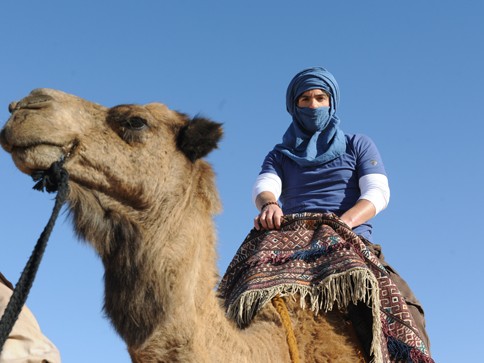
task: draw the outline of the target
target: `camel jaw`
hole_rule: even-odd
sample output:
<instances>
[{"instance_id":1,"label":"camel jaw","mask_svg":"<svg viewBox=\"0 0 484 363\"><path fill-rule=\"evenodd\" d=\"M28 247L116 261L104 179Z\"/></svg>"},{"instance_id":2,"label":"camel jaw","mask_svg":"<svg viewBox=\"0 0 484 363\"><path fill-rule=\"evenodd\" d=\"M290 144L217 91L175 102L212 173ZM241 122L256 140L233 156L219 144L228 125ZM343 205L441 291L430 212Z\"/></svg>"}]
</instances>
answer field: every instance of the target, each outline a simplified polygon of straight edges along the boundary
<instances>
[{"instance_id":1,"label":"camel jaw","mask_svg":"<svg viewBox=\"0 0 484 363\"><path fill-rule=\"evenodd\" d=\"M77 145L76 141L71 142L68 146L52 143L40 143L20 145L11 144L7 142L4 131L0 135L0 143L4 150L11 154L14 163L19 170L24 173L30 175L35 172L48 170L53 163L62 159L66 159L70 157Z\"/></svg>"},{"instance_id":2,"label":"camel jaw","mask_svg":"<svg viewBox=\"0 0 484 363\"><path fill-rule=\"evenodd\" d=\"M13 160L17 168L24 173L30 175L34 172L47 170L53 163L63 158L65 154L62 147L44 144L29 147L13 148L11 154Z\"/></svg>"}]
</instances>

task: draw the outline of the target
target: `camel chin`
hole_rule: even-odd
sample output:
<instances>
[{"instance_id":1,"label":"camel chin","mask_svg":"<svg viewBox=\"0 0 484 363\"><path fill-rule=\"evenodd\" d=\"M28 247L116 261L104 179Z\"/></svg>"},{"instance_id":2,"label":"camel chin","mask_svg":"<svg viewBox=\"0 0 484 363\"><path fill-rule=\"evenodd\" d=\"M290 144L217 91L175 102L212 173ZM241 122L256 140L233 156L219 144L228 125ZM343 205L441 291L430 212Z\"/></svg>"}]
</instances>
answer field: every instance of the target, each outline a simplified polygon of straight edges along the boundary
<instances>
[{"instance_id":1,"label":"camel chin","mask_svg":"<svg viewBox=\"0 0 484 363\"><path fill-rule=\"evenodd\" d=\"M47 170L55 162L59 160L64 156L64 152L62 148L58 146L46 145L38 145L34 146L21 148L16 148L12 153L13 160L17 168L24 173L30 175L35 171L42 170Z\"/></svg>"}]
</instances>

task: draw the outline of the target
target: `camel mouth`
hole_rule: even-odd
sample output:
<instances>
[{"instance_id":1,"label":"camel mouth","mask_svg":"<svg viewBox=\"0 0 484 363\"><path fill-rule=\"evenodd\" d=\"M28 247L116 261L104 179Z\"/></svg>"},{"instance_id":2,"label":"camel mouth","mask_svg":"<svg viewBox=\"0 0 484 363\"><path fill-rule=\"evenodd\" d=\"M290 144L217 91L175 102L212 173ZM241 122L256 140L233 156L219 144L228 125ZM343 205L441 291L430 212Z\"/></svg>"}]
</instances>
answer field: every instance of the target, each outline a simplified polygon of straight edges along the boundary
<instances>
[{"instance_id":1,"label":"camel mouth","mask_svg":"<svg viewBox=\"0 0 484 363\"><path fill-rule=\"evenodd\" d=\"M42 143L25 146L12 146L9 151L17 168L24 173L31 175L36 172L48 170L53 163L62 159L66 159L71 157L74 151L77 146L77 142L74 142L67 146L55 144Z\"/></svg>"}]
</instances>

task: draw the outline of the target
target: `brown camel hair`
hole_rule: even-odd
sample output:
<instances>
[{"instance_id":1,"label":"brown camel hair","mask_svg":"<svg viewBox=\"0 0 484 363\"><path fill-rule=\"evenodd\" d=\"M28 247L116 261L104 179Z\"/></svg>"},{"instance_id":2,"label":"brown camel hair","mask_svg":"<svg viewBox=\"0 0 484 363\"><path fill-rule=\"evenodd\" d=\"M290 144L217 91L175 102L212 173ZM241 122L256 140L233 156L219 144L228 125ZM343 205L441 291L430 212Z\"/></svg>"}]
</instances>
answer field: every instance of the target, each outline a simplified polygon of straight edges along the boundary
<instances>
[{"instance_id":1,"label":"brown camel hair","mask_svg":"<svg viewBox=\"0 0 484 363\"><path fill-rule=\"evenodd\" d=\"M53 89L36 89L23 99L10 105L11 116L0 135L1 146L11 154L16 166L26 174L45 169L61 157L68 155L64 166L70 174L68 206L78 236L92 245L102 260L105 270L105 296L104 309L116 330L125 341L133 362L244 362L249 363L290 362L289 349L279 315L271 304L267 304L248 327L242 330L226 317L216 290L218 275L216 267L216 238L213 217L221 208L211 166L202 158L214 148L222 134L221 125L201 117L192 119L159 103L143 105L119 105L111 109ZM358 343L348 323L335 311L315 316L309 309L301 309L299 300L295 297L286 299L302 362L359 362L360 358Z\"/></svg>"}]
</instances>

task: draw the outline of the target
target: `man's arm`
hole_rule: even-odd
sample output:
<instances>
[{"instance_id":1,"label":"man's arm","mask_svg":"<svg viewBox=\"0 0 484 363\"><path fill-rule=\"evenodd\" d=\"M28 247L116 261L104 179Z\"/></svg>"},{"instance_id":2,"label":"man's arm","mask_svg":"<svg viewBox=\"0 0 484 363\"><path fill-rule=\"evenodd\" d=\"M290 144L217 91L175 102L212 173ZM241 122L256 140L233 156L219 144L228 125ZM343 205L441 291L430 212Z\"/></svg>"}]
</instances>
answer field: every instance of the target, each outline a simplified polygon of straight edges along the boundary
<instances>
[{"instance_id":1,"label":"man's arm","mask_svg":"<svg viewBox=\"0 0 484 363\"><path fill-rule=\"evenodd\" d=\"M345 223L352 229L368 221L376 215L376 209L374 205L369 201L365 199L359 199L353 207L341 215L340 219Z\"/></svg>"}]
</instances>

